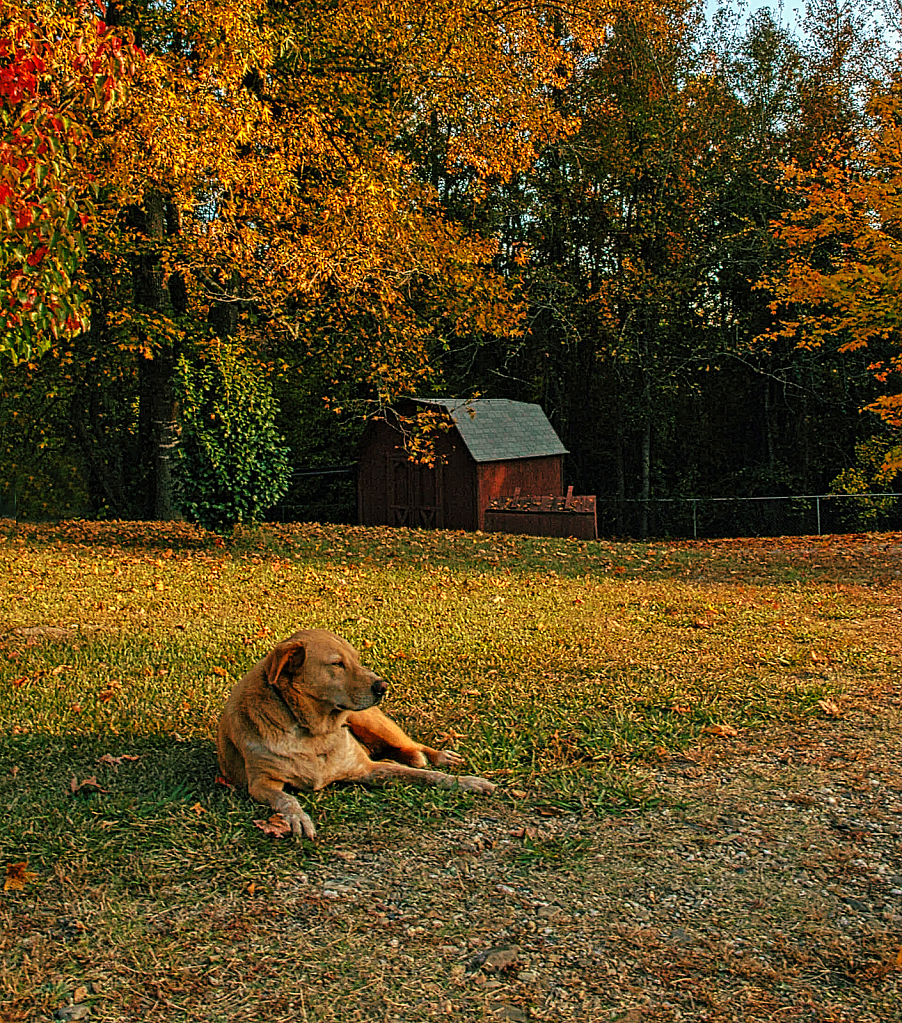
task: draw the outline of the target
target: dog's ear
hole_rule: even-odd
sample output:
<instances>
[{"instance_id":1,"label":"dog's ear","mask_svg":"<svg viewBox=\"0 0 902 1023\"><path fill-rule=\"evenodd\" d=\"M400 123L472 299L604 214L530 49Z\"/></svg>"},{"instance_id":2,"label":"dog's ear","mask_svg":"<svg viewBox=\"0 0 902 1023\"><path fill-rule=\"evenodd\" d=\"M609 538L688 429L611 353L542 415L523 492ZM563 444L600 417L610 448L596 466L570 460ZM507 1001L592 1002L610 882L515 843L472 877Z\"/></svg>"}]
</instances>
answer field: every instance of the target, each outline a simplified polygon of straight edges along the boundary
<instances>
[{"instance_id":1,"label":"dog's ear","mask_svg":"<svg viewBox=\"0 0 902 1023\"><path fill-rule=\"evenodd\" d=\"M292 675L302 668L305 657L305 646L302 641L294 640L286 640L274 648L267 657L264 664L264 669L268 683L274 686L287 665Z\"/></svg>"}]
</instances>

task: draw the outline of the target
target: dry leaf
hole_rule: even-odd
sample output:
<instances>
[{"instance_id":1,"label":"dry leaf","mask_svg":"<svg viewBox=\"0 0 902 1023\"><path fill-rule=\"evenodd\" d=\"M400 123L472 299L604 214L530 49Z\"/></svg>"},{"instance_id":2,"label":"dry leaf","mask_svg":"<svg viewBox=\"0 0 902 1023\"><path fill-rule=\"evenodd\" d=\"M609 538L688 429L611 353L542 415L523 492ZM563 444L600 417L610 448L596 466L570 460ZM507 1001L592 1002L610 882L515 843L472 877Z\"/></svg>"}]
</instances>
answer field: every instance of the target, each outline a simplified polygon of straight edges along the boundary
<instances>
[{"instance_id":1,"label":"dry leaf","mask_svg":"<svg viewBox=\"0 0 902 1023\"><path fill-rule=\"evenodd\" d=\"M77 777L73 775L69 783L70 790L73 794L86 789L92 789L101 792L107 792L98 783L96 776L91 776L78 783Z\"/></svg>"},{"instance_id":2,"label":"dry leaf","mask_svg":"<svg viewBox=\"0 0 902 1023\"><path fill-rule=\"evenodd\" d=\"M261 829L264 833L272 837L281 838L291 835L291 826L285 817L280 813L275 813L267 821L259 820L253 820L254 825Z\"/></svg>"},{"instance_id":3,"label":"dry leaf","mask_svg":"<svg viewBox=\"0 0 902 1023\"><path fill-rule=\"evenodd\" d=\"M233 783L221 775L217 775L215 779L215 783L226 787L231 789L235 787Z\"/></svg>"},{"instance_id":4,"label":"dry leaf","mask_svg":"<svg viewBox=\"0 0 902 1023\"><path fill-rule=\"evenodd\" d=\"M822 699L818 701L818 705L823 712L829 717L837 718L841 716L841 710L839 706L835 701L828 699Z\"/></svg>"},{"instance_id":5,"label":"dry leaf","mask_svg":"<svg viewBox=\"0 0 902 1023\"><path fill-rule=\"evenodd\" d=\"M207 811L199 802L196 802L190 809L194 811L197 816L199 817Z\"/></svg>"},{"instance_id":6,"label":"dry leaf","mask_svg":"<svg viewBox=\"0 0 902 1023\"><path fill-rule=\"evenodd\" d=\"M705 727L703 732L722 737L734 737L738 735L738 730L732 726L721 724L714 724Z\"/></svg>"},{"instance_id":7,"label":"dry leaf","mask_svg":"<svg viewBox=\"0 0 902 1023\"><path fill-rule=\"evenodd\" d=\"M117 757L111 755L107 753L97 759L97 763L100 763L116 767L118 767L122 762L127 761L132 762L141 759L136 755L121 755Z\"/></svg>"},{"instance_id":8,"label":"dry leaf","mask_svg":"<svg viewBox=\"0 0 902 1023\"><path fill-rule=\"evenodd\" d=\"M24 861L7 865L5 882L3 887L4 891L18 891L23 890L28 883L34 880L38 877L37 873L27 870L28 862Z\"/></svg>"}]
</instances>

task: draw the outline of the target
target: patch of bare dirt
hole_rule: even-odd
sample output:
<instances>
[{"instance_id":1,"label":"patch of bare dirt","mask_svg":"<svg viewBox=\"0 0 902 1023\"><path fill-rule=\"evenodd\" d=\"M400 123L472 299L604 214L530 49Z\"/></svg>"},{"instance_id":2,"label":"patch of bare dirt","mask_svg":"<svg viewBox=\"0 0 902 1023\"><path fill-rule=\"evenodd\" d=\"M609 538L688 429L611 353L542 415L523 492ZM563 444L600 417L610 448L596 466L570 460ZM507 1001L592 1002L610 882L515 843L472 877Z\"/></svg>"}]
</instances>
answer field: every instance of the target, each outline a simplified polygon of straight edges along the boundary
<instances>
[{"instance_id":1,"label":"patch of bare dirt","mask_svg":"<svg viewBox=\"0 0 902 1023\"><path fill-rule=\"evenodd\" d=\"M655 779L665 802L655 810L602 819L571 816L523 818L515 813L480 812L427 837L411 835L397 848L342 848L326 866L309 871L300 885L336 908L333 934L350 920L368 921L380 969L416 976L422 966L420 1001L386 1018L667 1021L851 1021L870 1023L902 1018L902 771L899 698L892 692L870 696L841 719L734 740L664 764Z\"/></svg>"}]
</instances>

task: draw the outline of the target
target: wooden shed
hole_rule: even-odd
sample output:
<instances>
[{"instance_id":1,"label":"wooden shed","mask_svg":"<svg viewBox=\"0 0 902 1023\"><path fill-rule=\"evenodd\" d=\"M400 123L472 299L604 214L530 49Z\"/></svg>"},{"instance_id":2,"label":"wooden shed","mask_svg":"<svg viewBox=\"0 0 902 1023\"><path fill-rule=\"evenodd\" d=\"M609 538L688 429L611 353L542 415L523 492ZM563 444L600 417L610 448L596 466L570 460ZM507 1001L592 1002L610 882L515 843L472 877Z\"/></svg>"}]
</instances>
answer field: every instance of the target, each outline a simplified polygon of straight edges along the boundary
<instances>
[{"instance_id":1,"label":"wooden shed","mask_svg":"<svg viewBox=\"0 0 902 1023\"><path fill-rule=\"evenodd\" d=\"M557 495L563 493L563 458L567 452L539 405L500 399L442 399L417 399L416 404L437 407L452 417L452 429L435 433L435 467L422 466L408 461L399 430L384 420L371 424L364 438L358 468L358 500L360 524L475 530L485 530L487 506L499 498L516 493Z\"/></svg>"}]
</instances>

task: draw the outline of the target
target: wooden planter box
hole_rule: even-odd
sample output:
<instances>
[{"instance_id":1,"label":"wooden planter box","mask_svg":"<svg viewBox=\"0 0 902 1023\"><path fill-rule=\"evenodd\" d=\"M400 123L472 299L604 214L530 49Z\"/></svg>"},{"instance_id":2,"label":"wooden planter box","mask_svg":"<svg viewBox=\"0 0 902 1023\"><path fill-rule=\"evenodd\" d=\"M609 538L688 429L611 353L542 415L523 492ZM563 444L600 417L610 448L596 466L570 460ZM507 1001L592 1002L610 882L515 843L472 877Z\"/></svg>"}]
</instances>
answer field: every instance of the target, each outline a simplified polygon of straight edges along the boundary
<instances>
[{"instance_id":1,"label":"wooden planter box","mask_svg":"<svg viewBox=\"0 0 902 1023\"><path fill-rule=\"evenodd\" d=\"M539 536L572 537L588 540L597 540L596 495L574 496L570 487L566 497L516 495L496 499L485 509L485 531Z\"/></svg>"}]
</instances>

